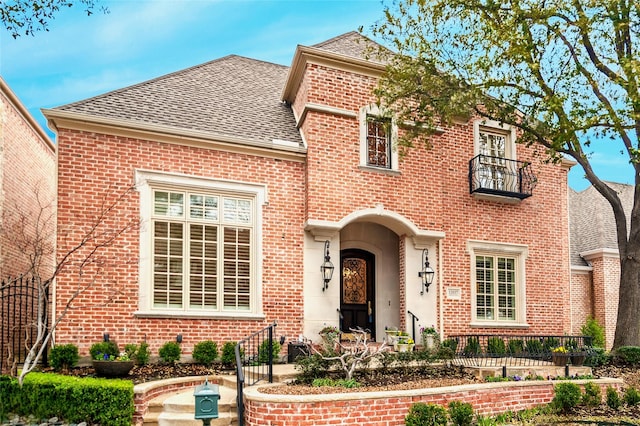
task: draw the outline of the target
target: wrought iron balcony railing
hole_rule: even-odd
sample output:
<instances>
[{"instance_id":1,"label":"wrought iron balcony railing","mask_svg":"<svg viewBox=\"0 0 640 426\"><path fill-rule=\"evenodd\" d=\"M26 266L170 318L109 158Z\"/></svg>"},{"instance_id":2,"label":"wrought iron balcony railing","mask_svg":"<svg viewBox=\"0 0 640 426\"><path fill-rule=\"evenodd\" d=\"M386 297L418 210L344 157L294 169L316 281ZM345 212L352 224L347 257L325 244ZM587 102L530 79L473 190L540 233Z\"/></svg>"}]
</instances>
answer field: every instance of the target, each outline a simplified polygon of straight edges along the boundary
<instances>
[{"instance_id":1,"label":"wrought iron balcony railing","mask_svg":"<svg viewBox=\"0 0 640 426\"><path fill-rule=\"evenodd\" d=\"M532 171L530 163L503 158L484 155L478 155L469 161L469 177L470 193L475 193L495 195L514 198L523 199L530 197L535 186L536 186L537 180Z\"/></svg>"}]
</instances>

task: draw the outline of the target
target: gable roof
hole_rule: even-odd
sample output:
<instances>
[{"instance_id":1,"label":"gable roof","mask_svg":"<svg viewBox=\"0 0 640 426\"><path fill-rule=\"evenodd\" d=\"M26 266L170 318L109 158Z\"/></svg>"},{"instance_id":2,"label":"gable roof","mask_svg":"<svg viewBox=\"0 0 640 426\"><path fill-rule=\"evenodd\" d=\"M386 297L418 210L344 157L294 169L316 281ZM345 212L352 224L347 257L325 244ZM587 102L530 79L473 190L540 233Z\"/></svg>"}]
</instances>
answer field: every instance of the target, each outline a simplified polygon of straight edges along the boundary
<instances>
[{"instance_id":1,"label":"gable roof","mask_svg":"<svg viewBox=\"0 0 640 426\"><path fill-rule=\"evenodd\" d=\"M588 251L602 249L618 250L615 221L612 209L608 201L591 185L580 193L570 189L569 196L570 248L570 264L575 265L585 265L586 263L580 254ZM633 204L633 185L610 182L606 182L608 186L615 190L622 202L628 221Z\"/></svg>"},{"instance_id":2,"label":"gable roof","mask_svg":"<svg viewBox=\"0 0 640 426\"><path fill-rule=\"evenodd\" d=\"M312 47L323 50L327 52L331 52L347 56L354 58L365 59L371 62L383 64L387 63L387 60L379 54L384 52L391 55L391 51L359 33L355 31L351 31L328 40L314 45Z\"/></svg>"},{"instance_id":3,"label":"gable roof","mask_svg":"<svg viewBox=\"0 0 640 426\"><path fill-rule=\"evenodd\" d=\"M302 139L295 126L295 120L289 107L279 99L279 93L287 75L288 67L233 55L219 59L98 96L56 108L54 110L112 119L130 123L152 125L166 129L194 131L213 135L239 138L257 142L270 143L274 140L284 140L302 146Z\"/></svg>"}]
</instances>

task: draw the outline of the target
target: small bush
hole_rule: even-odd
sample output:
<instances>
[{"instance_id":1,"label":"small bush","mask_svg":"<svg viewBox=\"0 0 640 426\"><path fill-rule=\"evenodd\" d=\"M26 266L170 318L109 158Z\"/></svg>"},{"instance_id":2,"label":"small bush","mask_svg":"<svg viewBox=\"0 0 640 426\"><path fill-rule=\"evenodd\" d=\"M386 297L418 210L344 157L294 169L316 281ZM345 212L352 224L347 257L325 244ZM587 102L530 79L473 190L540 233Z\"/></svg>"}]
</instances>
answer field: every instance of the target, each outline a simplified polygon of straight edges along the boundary
<instances>
[{"instance_id":1,"label":"small bush","mask_svg":"<svg viewBox=\"0 0 640 426\"><path fill-rule=\"evenodd\" d=\"M217 359L218 355L218 350L217 343L210 340L206 340L196 344L193 350L192 356L195 361L200 364L206 365L210 365Z\"/></svg>"},{"instance_id":2,"label":"small bush","mask_svg":"<svg viewBox=\"0 0 640 426\"><path fill-rule=\"evenodd\" d=\"M508 352L511 354L519 354L523 352L524 350L524 343L522 339L510 339L507 344Z\"/></svg>"},{"instance_id":3,"label":"small bush","mask_svg":"<svg viewBox=\"0 0 640 426\"><path fill-rule=\"evenodd\" d=\"M552 401L552 405L558 410L566 412L580 403L581 399L581 392L580 388L577 384L569 382L563 382L565 383L560 383L554 386L555 395Z\"/></svg>"},{"instance_id":4,"label":"small bush","mask_svg":"<svg viewBox=\"0 0 640 426\"><path fill-rule=\"evenodd\" d=\"M269 340L264 340L260 345L258 349L258 361L262 364L267 364L269 361ZM276 362L279 358L281 347L279 342L273 339L272 344L272 361Z\"/></svg>"},{"instance_id":5,"label":"small bush","mask_svg":"<svg viewBox=\"0 0 640 426\"><path fill-rule=\"evenodd\" d=\"M585 323L581 328L581 332L583 335L591 337L591 342L592 346L600 348L605 348L605 335L604 328L600 325L596 319L592 317L588 317Z\"/></svg>"},{"instance_id":6,"label":"small bush","mask_svg":"<svg viewBox=\"0 0 640 426\"><path fill-rule=\"evenodd\" d=\"M75 366L79 360L79 356L78 347L73 344L66 344L64 345L57 345L52 348L49 355L49 361L54 370L57 371L69 369Z\"/></svg>"},{"instance_id":7,"label":"small bush","mask_svg":"<svg viewBox=\"0 0 640 426\"><path fill-rule=\"evenodd\" d=\"M489 337L487 344L487 352L489 355L500 356L504 355L506 352L505 344L502 338L496 337Z\"/></svg>"},{"instance_id":8,"label":"small bush","mask_svg":"<svg viewBox=\"0 0 640 426\"><path fill-rule=\"evenodd\" d=\"M144 342L140 343L140 344L135 356L135 360L138 365L146 365L149 363L150 357L150 352L148 343Z\"/></svg>"},{"instance_id":9,"label":"small bush","mask_svg":"<svg viewBox=\"0 0 640 426\"><path fill-rule=\"evenodd\" d=\"M228 341L223 344L221 356L221 360L222 364L226 367L231 367L236 364L235 355L235 350L236 342Z\"/></svg>"},{"instance_id":10,"label":"small bush","mask_svg":"<svg viewBox=\"0 0 640 426\"><path fill-rule=\"evenodd\" d=\"M616 410L621 406L622 402L618 393L616 389L610 386L608 386L606 392L606 402L609 407L615 410Z\"/></svg>"},{"instance_id":11,"label":"small bush","mask_svg":"<svg viewBox=\"0 0 640 426\"><path fill-rule=\"evenodd\" d=\"M181 354L181 347L177 342L169 341L162 345L159 350L159 356L162 361L169 364L173 364L177 362L180 358Z\"/></svg>"},{"instance_id":12,"label":"small bush","mask_svg":"<svg viewBox=\"0 0 640 426\"><path fill-rule=\"evenodd\" d=\"M625 389L624 397L623 398L625 403L629 406L634 406L639 404L640 402L640 392L633 387L628 387L630 388Z\"/></svg>"},{"instance_id":13,"label":"small bush","mask_svg":"<svg viewBox=\"0 0 640 426\"><path fill-rule=\"evenodd\" d=\"M125 354L130 358L128 359L134 360L137 354L139 347L135 344L126 344L124 348L124 349Z\"/></svg>"},{"instance_id":14,"label":"small bush","mask_svg":"<svg viewBox=\"0 0 640 426\"><path fill-rule=\"evenodd\" d=\"M592 382L587 382L584 387L584 395L582 395L582 403L587 406L594 407L600 405L602 401L602 395L600 387Z\"/></svg>"},{"instance_id":15,"label":"small bush","mask_svg":"<svg viewBox=\"0 0 640 426\"><path fill-rule=\"evenodd\" d=\"M466 355L475 355L480 353L481 351L479 340L477 337L472 336L468 338L467 342L463 350L463 354Z\"/></svg>"},{"instance_id":16,"label":"small bush","mask_svg":"<svg viewBox=\"0 0 640 426\"><path fill-rule=\"evenodd\" d=\"M623 346L616 349L613 354L616 363L621 364L632 366L636 366L640 364L640 347L636 346Z\"/></svg>"},{"instance_id":17,"label":"small bush","mask_svg":"<svg viewBox=\"0 0 640 426\"><path fill-rule=\"evenodd\" d=\"M412 426L447 426L447 412L445 408L439 405L431 403L427 404L418 402L412 405L410 408L409 412L405 418L405 425Z\"/></svg>"},{"instance_id":18,"label":"small bush","mask_svg":"<svg viewBox=\"0 0 640 426\"><path fill-rule=\"evenodd\" d=\"M296 369L300 371L296 379L302 383L311 383L318 378L323 378L327 376L327 372L330 368L332 362L323 359L321 355L317 354L313 354L307 357L299 357L296 361Z\"/></svg>"},{"instance_id":19,"label":"small bush","mask_svg":"<svg viewBox=\"0 0 640 426\"><path fill-rule=\"evenodd\" d=\"M530 354L539 354L543 352L543 343L538 340L533 339L531 340L527 340L526 343L526 351Z\"/></svg>"},{"instance_id":20,"label":"small bush","mask_svg":"<svg viewBox=\"0 0 640 426\"><path fill-rule=\"evenodd\" d=\"M457 426L471 426L473 419L473 409L471 403L465 403L458 401L453 401L448 404L449 412L449 416L453 424Z\"/></svg>"},{"instance_id":21,"label":"small bush","mask_svg":"<svg viewBox=\"0 0 640 426\"><path fill-rule=\"evenodd\" d=\"M440 345L441 348L449 348L455 354L458 344L458 340L453 338L448 338L443 341Z\"/></svg>"},{"instance_id":22,"label":"small bush","mask_svg":"<svg viewBox=\"0 0 640 426\"><path fill-rule=\"evenodd\" d=\"M589 349L587 358L585 359L584 365L592 367L596 367L609 364L611 356L604 348L594 347Z\"/></svg>"},{"instance_id":23,"label":"small bush","mask_svg":"<svg viewBox=\"0 0 640 426\"><path fill-rule=\"evenodd\" d=\"M101 342L93 344L90 348L89 352L92 360L101 360L113 358L119 356L119 349L117 343L114 341L109 341L105 342Z\"/></svg>"}]
</instances>

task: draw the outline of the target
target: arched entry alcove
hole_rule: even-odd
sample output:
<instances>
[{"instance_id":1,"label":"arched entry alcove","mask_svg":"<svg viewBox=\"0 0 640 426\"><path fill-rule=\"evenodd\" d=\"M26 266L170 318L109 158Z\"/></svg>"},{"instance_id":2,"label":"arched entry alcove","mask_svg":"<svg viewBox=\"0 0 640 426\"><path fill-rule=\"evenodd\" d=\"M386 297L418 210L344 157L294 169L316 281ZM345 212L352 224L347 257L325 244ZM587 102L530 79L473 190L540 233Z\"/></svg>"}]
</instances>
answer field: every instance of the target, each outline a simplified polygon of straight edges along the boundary
<instances>
[{"instance_id":1,"label":"arched entry alcove","mask_svg":"<svg viewBox=\"0 0 640 426\"><path fill-rule=\"evenodd\" d=\"M407 317L408 309L422 317L423 322L430 325L436 322L438 301L436 291L420 296L418 273L422 266L422 250L426 248L434 255L431 264L437 271L438 263L436 256L437 241L445 236L443 232L421 229L402 215L379 206L375 208L355 211L337 222L309 220L305 228L305 272L303 329L306 337L318 339L317 334L324 326L336 326L346 330L350 325L364 323L371 332L374 339L380 341L385 337L384 328L410 329L411 324ZM336 268L333 278L326 288L322 284L320 266L325 257L324 246L329 241L329 255ZM352 277L361 278L360 287L355 288ZM343 259L353 259L344 271ZM365 272L357 276L357 268ZM345 322L345 313L350 316Z\"/></svg>"}]
</instances>

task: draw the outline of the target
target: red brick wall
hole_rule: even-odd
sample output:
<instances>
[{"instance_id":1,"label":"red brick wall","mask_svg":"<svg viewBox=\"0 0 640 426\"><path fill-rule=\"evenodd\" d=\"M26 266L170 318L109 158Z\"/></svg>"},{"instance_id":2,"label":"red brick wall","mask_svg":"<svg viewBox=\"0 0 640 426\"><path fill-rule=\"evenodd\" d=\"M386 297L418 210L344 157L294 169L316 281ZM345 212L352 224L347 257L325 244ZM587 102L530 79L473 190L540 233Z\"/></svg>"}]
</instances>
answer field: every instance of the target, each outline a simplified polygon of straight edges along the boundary
<instances>
[{"instance_id":1,"label":"red brick wall","mask_svg":"<svg viewBox=\"0 0 640 426\"><path fill-rule=\"evenodd\" d=\"M36 122L12 92L2 81L0 93L0 165L1 169L0 186L0 207L2 227L14 236L24 231L27 241L33 242L36 235L44 239L47 252L42 260L43 275L51 274L53 257L55 220L55 149L50 140L43 135ZM33 255L33 250L21 248L11 241L6 239L4 233L0 233L0 277L15 276L27 272L30 266L29 255ZM24 227L21 218L26 218Z\"/></svg>"},{"instance_id":2,"label":"red brick wall","mask_svg":"<svg viewBox=\"0 0 640 426\"><path fill-rule=\"evenodd\" d=\"M276 424L281 426L350 424L367 425L405 425L404 419L412 405L418 402L439 404L445 406L452 401L460 401L470 403L478 414L493 415L509 411L517 411L547 404L554 398L553 381L541 382L512 382L401 391L343 394L328 394L314 398L310 396L288 398L282 395L261 394L251 387L245 391L245 425L263 425ZM601 379L593 382L599 385L604 396L608 385L620 390L621 382L615 379ZM585 381L577 381L583 386Z\"/></svg>"},{"instance_id":3,"label":"red brick wall","mask_svg":"<svg viewBox=\"0 0 640 426\"><path fill-rule=\"evenodd\" d=\"M209 338L219 343L238 340L274 321L278 322L277 335L298 336L302 331L302 262L304 195L304 163L218 151L94 133L59 129L59 202L58 221L61 231L58 239L59 257L67 252L100 209L104 197L112 198L133 184L135 169L180 173L188 175L266 184L269 204L261 207L263 214L263 269L262 274L264 320L196 319L174 318L139 318L134 313L138 308L138 272L139 232L135 230L122 236L115 245L101 251L103 270L95 277L96 268L87 268L81 281L74 267L59 276L57 286L57 308L62 309L80 283L85 284L95 281L88 290L75 300L64 322L58 327L57 341L78 343L82 355L86 354L91 344L101 340L102 332L109 332L112 339L122 344L140 342L145 338L154 354L165 341L175 340L177 333L183 334L182 353L190 353L195 343ZM113 229L140 215L138 193L134 191L118 204L117 219L108 225Z\"/></svg>"},{"instance_id":4,"label":"red brick wall","mask_svg":"<svg viewBox=\"0 0 640 426\"><path fill-rule=\"evenodd\" d=\"M594 299L592 281L592 276L591 272L572 272L571 279L571 300L572 326L570 333L575 335L580 333L581 327L585 324L587 317L595 317L594 306Z\"/></svg>"}]
</instances>

